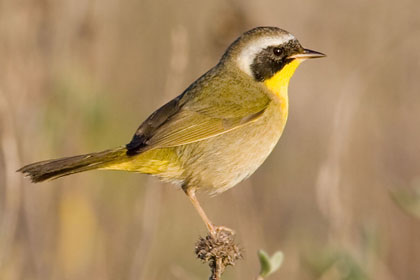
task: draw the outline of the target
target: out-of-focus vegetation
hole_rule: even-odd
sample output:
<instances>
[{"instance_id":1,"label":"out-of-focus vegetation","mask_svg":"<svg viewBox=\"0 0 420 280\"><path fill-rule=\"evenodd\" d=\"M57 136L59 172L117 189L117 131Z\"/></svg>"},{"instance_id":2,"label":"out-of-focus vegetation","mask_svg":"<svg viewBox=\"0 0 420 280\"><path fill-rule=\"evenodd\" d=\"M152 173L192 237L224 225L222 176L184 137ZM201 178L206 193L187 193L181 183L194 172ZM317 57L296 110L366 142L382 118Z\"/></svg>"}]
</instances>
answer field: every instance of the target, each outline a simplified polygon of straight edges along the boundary
<instances>
[{"instance_id":1,"label":"out-of-focus vegetation","mask_svg":"<svg viewBox=\"0 0 420 280\"><path fill-rule=\"evenodd\" d=\"M390 1L227 1L51 0L2 0L0 8L0 279L206 279L209 269L194 258L193 244L205 228L182 191L141 174L98 171L72 176L34 186L14 171L22 165L39 160L101 150L127 143L137 127L153 110L178 94L194 80L217 62L226 47L243 31L259 25L279 26L293 33L305 47L327 53L327 59L307 62L298 69L290 84L290 116L284 135L271 156L253 176L233 189L215 198L200 197L209 216L217 223L235 229L246 254L245 259L224 274L224 279L252 279L259 271L258 261L253 252L264 247L270 252L279 247L286 256L281 268L272 279L377 279L420 279L420 222L417 216L404 213L418 213L418 196L415 191L420 172L420 31L419 2L414 0Z\"/></svg>"},{"instance_id":2,"label":"out-of-focus vegetation","mask_svg":"<svg viewBox=\"0 0 420 280\"><path fill-rule=\"evenodd\" d=\"M263 250L259 250L258 252L258 256L260 263L260 272L258 276L258 280L263 279L269 276L278 270L282 264L283 263L284 257L283 253L280 251L275 252L272 256L270 256Z\"/></svg>"}]
</instances>

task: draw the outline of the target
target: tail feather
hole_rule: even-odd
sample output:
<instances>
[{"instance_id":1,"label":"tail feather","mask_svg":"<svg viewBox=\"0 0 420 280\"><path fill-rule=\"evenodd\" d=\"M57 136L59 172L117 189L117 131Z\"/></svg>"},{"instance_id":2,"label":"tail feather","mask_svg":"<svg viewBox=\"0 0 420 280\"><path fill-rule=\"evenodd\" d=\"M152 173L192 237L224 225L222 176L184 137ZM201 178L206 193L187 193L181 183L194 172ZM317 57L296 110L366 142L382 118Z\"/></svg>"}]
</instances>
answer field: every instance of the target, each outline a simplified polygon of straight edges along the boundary
<instances>
[{"instance_id":1,"label":"tail feather","mask_svg":"<svg viewBox=\"0 0 420 280\"><path fill-rule=\"evenodd\" d=\"M64 176L85 171L92 170L104 167L108 164L123 161L127 158L126 151L127 151L125 147L119 147L119 148L107 150L100 152L87 154L56 159L43 161L30 164L23 167L17 171L22 173L26 176L30 178L32 182L42 182L42 181L55 179Z\"/></svg>"}]
</instances>

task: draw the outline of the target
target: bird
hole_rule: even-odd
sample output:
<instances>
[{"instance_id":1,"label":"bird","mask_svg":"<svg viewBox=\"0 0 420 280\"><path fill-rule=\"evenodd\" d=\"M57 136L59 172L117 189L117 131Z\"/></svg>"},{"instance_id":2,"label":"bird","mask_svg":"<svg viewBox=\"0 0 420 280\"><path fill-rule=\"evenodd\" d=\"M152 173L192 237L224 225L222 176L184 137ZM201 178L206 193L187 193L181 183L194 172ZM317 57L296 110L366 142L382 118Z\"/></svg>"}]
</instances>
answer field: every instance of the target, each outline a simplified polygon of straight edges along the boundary
<instances>
[{"instance_id":1,"label":"bird","mask_svg":"<svg viewBox=\"0 0 420 280\"><path fill-rule=\"evenodd\" d=\"M250 176L264 161L272 151L281 136L287 121L289 108L288 91L289 82L297 67L305 60L324 57L323 53L304 48L292 34L278 27L263 26L254 28L240 35L227 49L217 64L196 80L179 95L152 113L138 128L128 144L103 151L37 162L25 166L18 170L36 183L90 170L119 170L137 172L155 176L164 181L173 183L181 187L204 222L209 232L214 235L221 228L212 223L198 201L196 193L203 191L213 195L219 194L231 188Z\"/></svg>"}]
</instances>

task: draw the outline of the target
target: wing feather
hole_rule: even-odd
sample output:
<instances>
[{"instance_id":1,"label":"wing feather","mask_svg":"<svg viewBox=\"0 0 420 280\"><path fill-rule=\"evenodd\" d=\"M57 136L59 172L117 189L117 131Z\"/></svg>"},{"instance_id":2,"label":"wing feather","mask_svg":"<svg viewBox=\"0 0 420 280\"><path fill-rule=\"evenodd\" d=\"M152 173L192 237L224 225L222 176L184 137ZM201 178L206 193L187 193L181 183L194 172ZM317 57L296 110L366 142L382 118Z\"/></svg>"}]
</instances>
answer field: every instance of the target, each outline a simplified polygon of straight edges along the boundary
<instances>
[{"instance_id":1,"label":"wing feather","mask_svg":"<svg viewBox=\"0 0 420 280\"><path fill-rule=\"evenodd\" d=\"M222 134L257 120L264 112L271 100L258 83L252 82L246 74L240 72L226 73L213 68L190 86L184 93L169 102L156 111L145 121L140 125L131 142L127 145L127 155L134 155L150 149L179 146L199 141Z\"/></svg>"},{"instance_id":2,"label":"wing feather","mask_svg":"<svg viewBox=\"0 0 420 280\"><path fill-rule=\"evenodd\" d=\"M183 145L199 141L222 134L256 120L264 112L265 108L264 107L261 111L245 117L229 118L230 119L213 118L196 112L184 111L178 114L172 121L165 124L146 142L148 146L151 146L155 148L159 148Z\"/></svg>"}]
</instances>

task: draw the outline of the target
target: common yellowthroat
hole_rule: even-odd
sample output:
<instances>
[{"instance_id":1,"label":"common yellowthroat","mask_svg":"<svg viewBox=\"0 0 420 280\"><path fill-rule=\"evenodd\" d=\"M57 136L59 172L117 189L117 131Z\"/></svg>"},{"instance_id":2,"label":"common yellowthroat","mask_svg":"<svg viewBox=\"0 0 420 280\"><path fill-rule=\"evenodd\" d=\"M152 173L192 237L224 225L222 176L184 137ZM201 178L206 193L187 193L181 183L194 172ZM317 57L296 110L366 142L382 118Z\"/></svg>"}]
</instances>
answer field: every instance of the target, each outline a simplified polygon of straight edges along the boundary
<instances>
[{"instance_id":1,"label":"common yellowthroat","mask_svg":"<svg viewBox=\"0 0 420 280\"><path fill-rule=\"evenodd\" d=\"M296 38L286 31L276 27L258 27L244 33L229 46L217 65L212 68L193 83L180 95L151 114L138 128L131 141L127 145L99 152L38 162L25 166L18 170L31 178L32 182L39 182L89 170L102 169L131 171L154 175L163 180L179 184L192 202L211 233L215 233L217 228L210 221L201 207L196 197L196 191L205 190L212 194L224 192L249 176L259 167L271 152L281 135L288 117L288 84L297 67L306 59L324 57L324 54L303 48Z\"/></svg>"}]
</instances>

